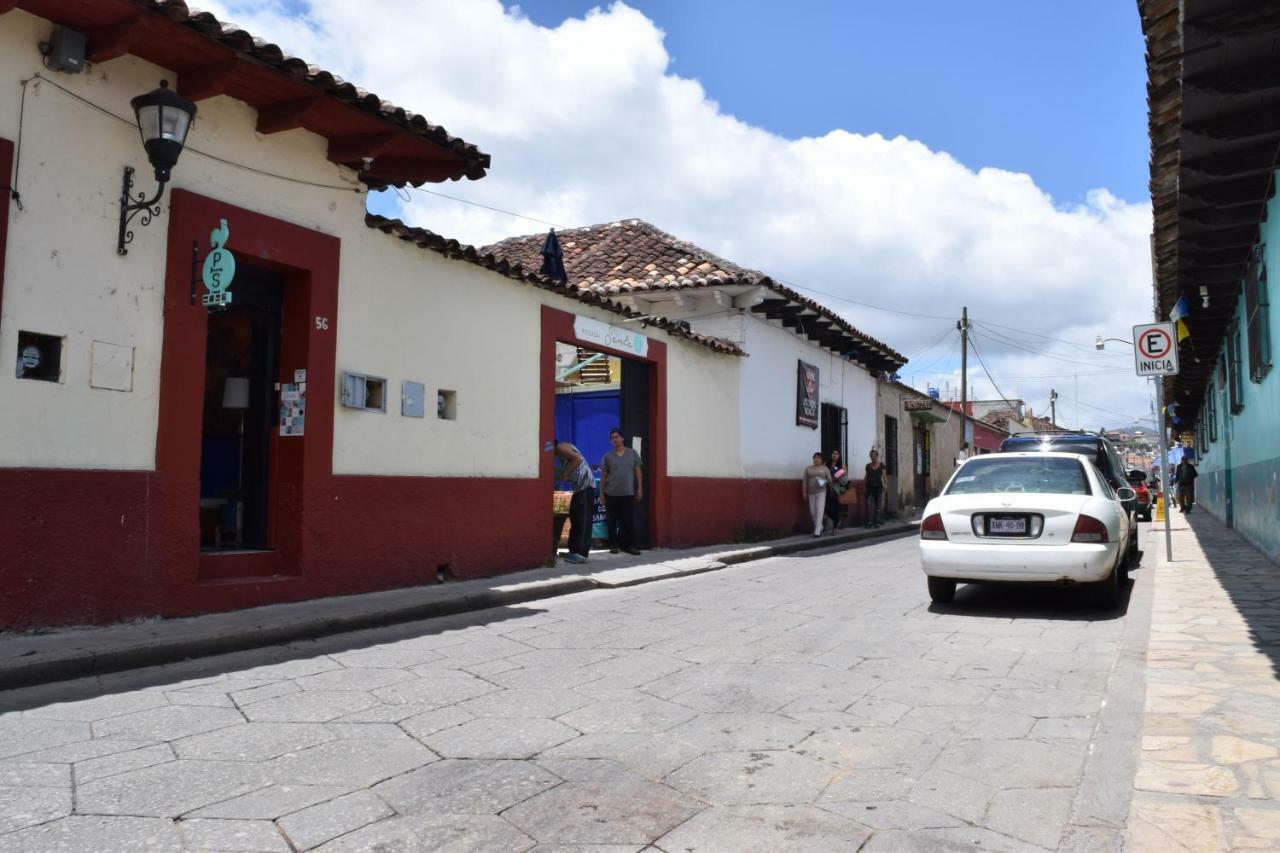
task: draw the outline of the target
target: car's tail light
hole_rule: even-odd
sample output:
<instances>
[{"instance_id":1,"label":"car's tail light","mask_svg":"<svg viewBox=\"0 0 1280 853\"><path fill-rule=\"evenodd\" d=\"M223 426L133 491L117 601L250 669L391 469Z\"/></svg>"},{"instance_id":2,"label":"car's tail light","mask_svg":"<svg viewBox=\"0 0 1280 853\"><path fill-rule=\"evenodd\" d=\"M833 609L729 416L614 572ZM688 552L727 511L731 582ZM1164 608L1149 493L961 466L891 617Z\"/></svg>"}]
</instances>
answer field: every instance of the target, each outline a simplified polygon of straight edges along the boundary
<instances>
[{"instance_id":1,"label":"car's tail light","mask_svg":"<svg viewBox=\"0 0 1280 853\"><path fill-rule=\"evenodd\" d=\"M940 514L935 513L924 519L921 525L921 538L932 540L947 540L947 535L943 523L942 518Z\"/></svg>"},{"instance_id":2,"label":"car's tail light","mask_svg":"<svg viewBox=\"0 0 1280 853\"><path fill-rule=\"evenodd\" d=\"M1099 520L1087 515L1081 514L1076 522L1071 541L1085 543L1105 543L1109 541L1108 528Z\"/></svg>"}]
</instances>

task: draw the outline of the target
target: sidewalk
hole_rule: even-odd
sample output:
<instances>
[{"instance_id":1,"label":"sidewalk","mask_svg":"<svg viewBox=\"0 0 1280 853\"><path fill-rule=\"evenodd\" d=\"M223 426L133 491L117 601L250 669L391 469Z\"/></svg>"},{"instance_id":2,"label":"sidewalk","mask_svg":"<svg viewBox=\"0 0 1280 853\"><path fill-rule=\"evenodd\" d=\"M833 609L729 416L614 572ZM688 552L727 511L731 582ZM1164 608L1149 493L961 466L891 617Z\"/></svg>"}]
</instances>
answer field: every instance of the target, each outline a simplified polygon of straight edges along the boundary
<instances>
[{"instance_id":1,"label":"sidewalk","mask_svg":"<svg viewBox=\"0 0 1280 853\"><path fill-rule=\"evenodd\" d=\"M599 588L616 588L718 570L729 565L900 534L915 529L915 523L895 521L875 530L855 529L819 538L803 535L752 545L721 545L687 549L655 549L636 556L593 553L588 563L574 566L561 561L554 569L533 569L484 579L314 600L168 620L153 619L95 628L70 628L35 634L0 634L0 690L94 676L330 635L521 603Z\"/></svg>"},{"instance_id":2,"label":"sidewalk","mask_svg":"<svg viewBox=\"0 0 1280 853\"><path fill-rule=\"evenodd\" d=\"M1153 524L1149 541L1155 568L1154 603L1146 669L1146 694L1134 794L1127 824L1125 849L1131 853L1172 853L1235 850L1280 850L1280 643L1280 566L1273 564L1217 520L1198 508L1189 515L1172 513L1173 561L1165 554L1163 524Z\"/></svg>"}]
</instances>

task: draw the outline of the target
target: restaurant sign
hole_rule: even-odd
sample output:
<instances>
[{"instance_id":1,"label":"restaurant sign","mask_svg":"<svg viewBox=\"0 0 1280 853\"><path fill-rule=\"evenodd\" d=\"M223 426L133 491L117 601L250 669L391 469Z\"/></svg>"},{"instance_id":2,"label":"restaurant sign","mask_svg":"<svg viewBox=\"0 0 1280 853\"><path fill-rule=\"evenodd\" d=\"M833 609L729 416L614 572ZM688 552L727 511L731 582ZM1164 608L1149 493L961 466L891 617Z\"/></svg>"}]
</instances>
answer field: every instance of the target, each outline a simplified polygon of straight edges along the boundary
<instances>
[{"instance_id":1,"label":"restaurant sign","mask_svg":"<svg viewBox=\"0 0 1280 853\"><path fill-rule=\"evenodd\" d=\"M796 425L817 429L819 424L819 367L798 360L796 419Z\"/></svg>"},{"instance_id":2,"label":"restaurant sign","mask_svg":"<svg viewBox=\"0 0 1280 853\"><path fill-rule=\"evenodd\" d=\"M236 264L234 256L225 246L229 236L229 229L226 219L220 219L220 226L210 232L210 251L203 262L202 279L207 292L202 298L202 304L207 307L225 308L232 303L232 295L229 289L236 271Z\"/></svg>"},{"instance_id":3,"label":"restaurant sign","mask_svg":"<svg viewBox=\"0 0 1280 853\"><path fill-rule=\"evenodd\" d=\"M930 399L916 399L908 398L904 400L904 411L930 411L934 402Z\"/></svg>"},{"instance_id":4,"label":"restaurant sign","mask_svg":"<svg viewBox=\"0 0 1280 853\"><path fill-rule=\"evenodd\" d=\"M582 342L601 346L642 357L648 356L648 338L633 331L610 325L587 317L574 316L574 334Z\"/></svg>"}]
</instances>

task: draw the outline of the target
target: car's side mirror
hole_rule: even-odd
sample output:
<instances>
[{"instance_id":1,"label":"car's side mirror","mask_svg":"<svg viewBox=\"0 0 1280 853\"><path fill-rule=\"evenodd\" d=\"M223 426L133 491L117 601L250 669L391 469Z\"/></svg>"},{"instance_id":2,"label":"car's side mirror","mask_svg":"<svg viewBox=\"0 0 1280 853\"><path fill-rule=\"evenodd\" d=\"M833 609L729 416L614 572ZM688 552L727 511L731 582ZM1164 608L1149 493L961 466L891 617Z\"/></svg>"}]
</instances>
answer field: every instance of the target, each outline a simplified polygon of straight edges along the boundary
<instances>
[{"instance_id":1,"label":"car's side mirror","mask_svg":"<svg viewBox=\"0 0 1280 853\"><path fill-rule=\"evenodd\" d=\"M1136 499L1136 492L1130 488L1124 487L1116 490L1117 499L1120 501L1128 501Z\"/></svg>"}]
</instances>

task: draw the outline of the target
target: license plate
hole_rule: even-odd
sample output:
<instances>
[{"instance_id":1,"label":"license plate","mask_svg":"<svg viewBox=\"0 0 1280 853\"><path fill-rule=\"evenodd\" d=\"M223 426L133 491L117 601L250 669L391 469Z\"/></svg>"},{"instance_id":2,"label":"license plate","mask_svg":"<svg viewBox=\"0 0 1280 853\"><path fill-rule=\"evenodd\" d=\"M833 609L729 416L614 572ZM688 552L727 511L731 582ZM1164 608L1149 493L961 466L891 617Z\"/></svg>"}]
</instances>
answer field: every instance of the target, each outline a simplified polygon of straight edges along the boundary
<instances>
[{"instance_id":1,"label":"license plate","mask_svg":"<svg viewBox=\"0 0 1280 853\"><path fill-rule=\"evenodd\" d=\"M988 529L990 534L1026 534L1026 519L1018 518L997 518L993 517L988 519Z\"/></svg>"}]
</instances>

